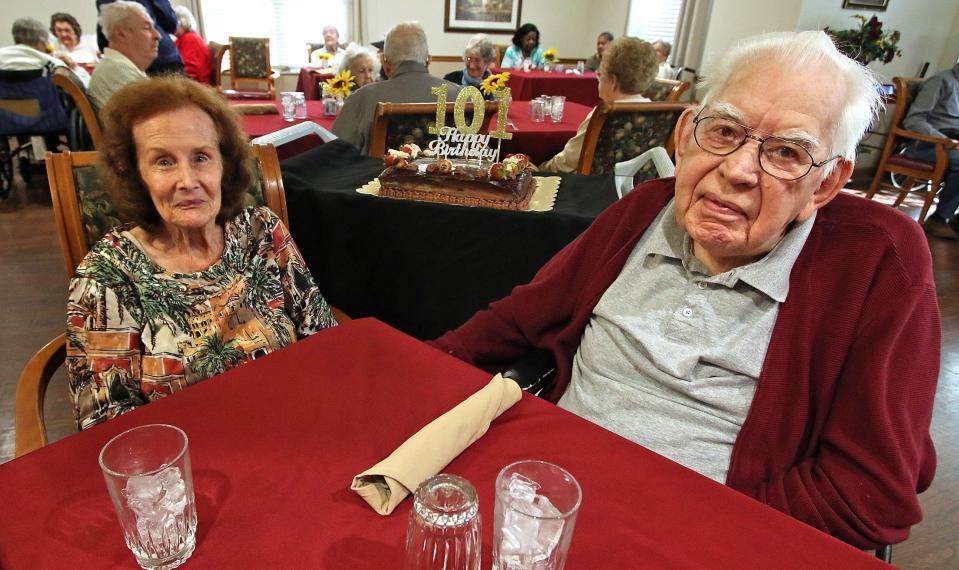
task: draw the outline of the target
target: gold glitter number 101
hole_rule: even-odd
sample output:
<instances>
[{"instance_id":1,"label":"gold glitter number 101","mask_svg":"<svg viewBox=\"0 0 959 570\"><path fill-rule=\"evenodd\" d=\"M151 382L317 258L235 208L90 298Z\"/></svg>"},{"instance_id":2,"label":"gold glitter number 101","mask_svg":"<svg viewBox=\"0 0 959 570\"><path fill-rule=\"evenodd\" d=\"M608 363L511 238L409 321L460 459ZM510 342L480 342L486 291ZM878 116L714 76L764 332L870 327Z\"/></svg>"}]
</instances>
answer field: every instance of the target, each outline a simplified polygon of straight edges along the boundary
<instances>
[{"instance_id":1,"label":"gold glitter number 101","mask_svg":"<svg viewBox=\"0 0 959 570\"><path fill-rule=\"evenodd\" d=\"M467 86L459 92L454 105L454 122L457 130L464 134L473 134L478 133L483 124L485 113L485 102L480 90L472 86ZM495 92L498 103L498 117L496 130L489 133L490 138L505 139L510 140L513 134L505 131L510 100L510 88L503 88ZM438 135L445 124L448 85L444 84L430 89L432 94L436 95L436 122L428 126L428 133ZM467 125L465 117L465 106L468 102L473 104L474 114L471 122Z\"/></svg>"}]
</instances>

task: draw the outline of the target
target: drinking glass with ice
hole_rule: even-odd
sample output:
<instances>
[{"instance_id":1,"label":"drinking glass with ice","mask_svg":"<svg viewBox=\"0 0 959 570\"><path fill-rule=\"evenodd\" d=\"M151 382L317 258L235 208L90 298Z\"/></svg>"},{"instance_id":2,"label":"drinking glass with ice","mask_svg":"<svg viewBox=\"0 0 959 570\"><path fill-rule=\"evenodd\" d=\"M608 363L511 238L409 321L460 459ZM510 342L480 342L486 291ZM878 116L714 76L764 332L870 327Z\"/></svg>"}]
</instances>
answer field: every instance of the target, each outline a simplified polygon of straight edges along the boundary
<instances>
[{"instance_id":1,"label":"drinking glass with ice","mask_svg":"<svg viewBox=\"0 0 959 570\"><path fill-rule=\"evenodd\" d=\"M181 429L171 425L155 424L133 428L115 437L104 446L100 454L99 462L127 544L139 564L146 569L166 569L178 567L191 556L195 547L195 535L197 520L187 437Z\"/></svg>"},{"instance_id":2,"label":"drinking glass with ice","mask_svg":"<svg viewBox=\"0 0 959 570\"><path fill-rule=\"evenodd\" d=\"M494 512L493 570L563 570L582 497L580 486L573 476L558 466L543 461L525 460L506 466L496 479L496 501Z\"/></svg>"}]
</instances>

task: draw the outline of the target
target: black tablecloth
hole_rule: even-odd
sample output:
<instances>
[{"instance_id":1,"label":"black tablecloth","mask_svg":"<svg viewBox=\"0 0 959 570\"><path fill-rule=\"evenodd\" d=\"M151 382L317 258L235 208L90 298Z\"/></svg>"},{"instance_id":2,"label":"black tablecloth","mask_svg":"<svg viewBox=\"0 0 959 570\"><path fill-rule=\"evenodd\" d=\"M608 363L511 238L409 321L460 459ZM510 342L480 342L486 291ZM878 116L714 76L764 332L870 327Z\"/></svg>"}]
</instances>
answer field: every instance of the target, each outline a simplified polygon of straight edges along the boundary
<instances>
[{"instance_id":1,"label":"black tablecloth","mask_svg":"<svg viewBox=\"0 0 959 570\"><path fill-rule=\"evenodd\" d=\"M564 175L553 212L519 212L399 200L359 194L356 189L376 177L383 169L383 162L360 154L351 144L336 140L286 160L281 165L289 212L291 231L317 282L329 302L353 317L373 316L419 339L433 338L460 324L478 310L509 293L514 286L528 282L546 261L588 227L592 220L617 198L611 176Z\"/></svg>"}]
</instances>

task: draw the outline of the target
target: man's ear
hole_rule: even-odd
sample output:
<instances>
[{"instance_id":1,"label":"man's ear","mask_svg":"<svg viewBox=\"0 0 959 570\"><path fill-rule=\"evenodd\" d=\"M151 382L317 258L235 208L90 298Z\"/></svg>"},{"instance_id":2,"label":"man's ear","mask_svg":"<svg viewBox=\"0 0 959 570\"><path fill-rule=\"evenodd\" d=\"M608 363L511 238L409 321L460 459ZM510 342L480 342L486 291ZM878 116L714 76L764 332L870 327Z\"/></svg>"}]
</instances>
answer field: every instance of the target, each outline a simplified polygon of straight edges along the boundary
<instances>
[{"instance_id":1,"label":"man's ear","mask_svg":"<svg viewBox=\"0 0 959 570\"><path fill-rule=\"evenodd\" d=\"M693 136L694 125L693 120L697 111L693 108L688 108L682 114L678 120L673 133L674 143L674 151L675 163L678 166L685 156L688 144Z\"/></svg>"},{"instance_id":2,"label":"man's ear","mask_svg":"<svg viewBox=\"0 0 959 570\"><path fill-rule=\"evenodd\" d=\"M824 178L819 187L814 193L813 198L813 204L816 209L823 207L835 198L850 179L855 165L855 161L839 158L837 164L830 174Z\"/></svg>"}]
</instances>

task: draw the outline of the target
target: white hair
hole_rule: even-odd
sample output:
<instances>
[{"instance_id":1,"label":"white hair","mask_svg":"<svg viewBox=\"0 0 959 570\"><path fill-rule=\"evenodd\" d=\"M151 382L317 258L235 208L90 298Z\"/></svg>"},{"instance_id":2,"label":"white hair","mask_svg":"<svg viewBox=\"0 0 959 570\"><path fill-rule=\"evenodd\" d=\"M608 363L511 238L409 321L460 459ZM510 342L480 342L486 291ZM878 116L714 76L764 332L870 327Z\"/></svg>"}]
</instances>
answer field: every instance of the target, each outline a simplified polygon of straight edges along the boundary
<instances>
[{"instance_id":1,"label":"white hair","mask_svg":"<svg viewBox=\"0 0 959 570\"><path fill-rule=\"evenodd\" d=\"M174 10L177 16L179 23L185 32L196 31L197 24L194 16L188 8L184 6L179 5L174 7Z\"/></svg>"},{"instance_id":2,"label":"white hair","mask_svg":"<svg viewBox=\"0 0 959 570\"><path fill-rule=\"evenodd\" d=\"M429 57L429 51L426 34L419 22L411 21L397 24L387 33L384 46L384 56L393 66L403 61L415 61L427 65Z\"/></svg>"},{"instance_id":3,"label":"white hair","mask_svg":"<svg viewBox=\"0 0 959 570\"><path fill-rule=\"evenodd\" d=\"M136 2L125 0L118 0L100 7L100 13L99 22L105 37L109 40L117 26L122 24L135 12L143 15L152 22L152 19L144 6Z\"/></svg>"},{"instance_id":4,"label":"white hair","mask_svg":"<svg viewBox=\"0 0 959 570\"><path fill-rule=\"evenodd\" d=\"M329 31L332 31L336 33L338 38L340 34L338 30L335 25L327 25L322 28L322 29L321 33L324 34Z\"/></svg>"},{"instance_id":5,"label":"white hair","mask_svg":"<svg viewBox=\"0 0 959 570\"><path fill-rule=\"evenodd\" d=\"M712 63L698 87L704 91L701 106L706 107L721 94L735 74L752 65L774 65L786 75L800 72L812 65L822 62L830 63L839 71L846 88L846 96L833 138L831 155L839 155L848 160L855 160L857 144L870 125L876 118L881 107L880 84L870 70L839 52L827 34L821 31L769 33L745 39ZM832 86L824 83L821 88L829 90ZM832 162L827 172L831 172L836 163Z\"/></svg>"},{"instance_id":6,"label":"white hair","mask_svg":"<svg viewBox=\"0 0 959 570\"><path fill-rule=\"evenodd\" d=\"M480 33L471 37L468 42L464 51L464 56L472 52L478 54L478 56L488 62L495 61L496 57L496 48L485 33Z\"/></svg>"},{"instance_id":7,"label":"white hair","mask_svg":"<svg viewBox=\"0 0 959 570\"><path fill-rule=\"evenodd\" d=\"M374 77L379 75L380 67L380 62L376 49L371 47L369 48L351 42L347 47L345 51L338 69L338 73L345 70L349 70L353 62L356 58L364 55L369 57L373 63L374 73Z\"/></svg>"}]
</instances>

